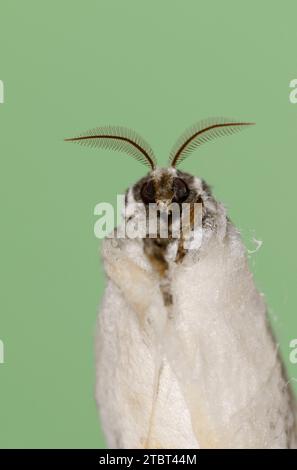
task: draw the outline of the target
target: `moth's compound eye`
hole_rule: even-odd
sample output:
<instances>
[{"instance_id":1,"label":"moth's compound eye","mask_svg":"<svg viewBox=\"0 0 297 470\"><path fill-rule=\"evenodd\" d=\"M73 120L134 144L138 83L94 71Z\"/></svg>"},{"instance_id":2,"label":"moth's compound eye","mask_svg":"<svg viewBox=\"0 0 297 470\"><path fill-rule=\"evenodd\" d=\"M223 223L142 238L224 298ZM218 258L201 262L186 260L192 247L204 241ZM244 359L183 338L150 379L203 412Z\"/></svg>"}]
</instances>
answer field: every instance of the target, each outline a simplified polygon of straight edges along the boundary
<instances>
[{"instance_id":1,"label":"moth's compound eye","mask_svg":"<svg viewBox=\"0 0 297 470\"><path fill-rule=\"evenodd\" d=\"M152 180L148 181L149 182L144 183L141 189L141 197L144 203L147 204L151 203L155 203L155 191L154 184Z\"/></svg>"},{"instance_id":2,"label":"moth's compound eye","mask_svg":"<svg viewBox=\"0 0 297 470\"><path fill-rule=\"evenodd\" d=\"M173 183L173 191L174 195L173 198L173 202L181 203L185 201L187 198L189 194L189 189L187 185L183 179L179 178L174 178Z\"/></svg>"}]
</instances>

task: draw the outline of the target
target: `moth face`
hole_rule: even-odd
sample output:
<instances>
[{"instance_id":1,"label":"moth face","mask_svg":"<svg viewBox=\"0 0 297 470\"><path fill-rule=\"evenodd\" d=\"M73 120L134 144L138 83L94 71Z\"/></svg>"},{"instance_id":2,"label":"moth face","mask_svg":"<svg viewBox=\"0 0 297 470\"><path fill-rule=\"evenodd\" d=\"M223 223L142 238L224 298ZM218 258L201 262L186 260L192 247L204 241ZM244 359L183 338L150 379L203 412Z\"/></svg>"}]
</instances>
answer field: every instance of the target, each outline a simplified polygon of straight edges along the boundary
<instances>
[{"instance_id":1,"label":"moth face","mask_svg":"<svg viewBox=\"0 0 297 470\"><path fill-rule=\"evenodd\" d=\"M234 133L254 123L219 118L199 122L185 131L177 141L171 151L169 158L169 168L157 168L157 160L151 147L140 135L124 127L98 127L73 138L69 138L65 140L95 147L120 151L129 155L150 168L150 173L139 181L126 192L125 203L125 221L132 221L132 225L139 227L147 237L147 221L151 222L150 205L157 206L157 213L155 218L158 222L166 216L169 221L170 229L174 228L176 220L182 222L190 209L190 230L196 230L196 226L193 222L196 207L192 205L185 208L184 203L202 203L202 229L207 227L211 230L215 230L221 223L217 223L218 205L212 196L209 188L203 180L178 170L176 168L185 158L201 145L215 138ZM172 229L169 238L173 234ZM226 218L224 214L221 218Z\"/></svg>"},{"instance_id":2,"label":"moth face","mask_svg":"<svg viewBox=\"0 0 297 470\"><path fill-rule=\"evenodd\" d=\"M147 225L148 219L151 223L155 213L153 208L157 208L157 216L165 221L169 221L169 225L174 224L183 217L184 204L198 203L202 204L202 211L206 215L214 202L208 187L204 181L188 173L183 172L173 168L163 169L158 168L145 176L126 192L125 203L125 219L130 223L135 224L138 228L142 227L144 233L148 236L152 235L154 228L154 223ZM180 210L175 210L177 205Z\"/></svg>"},{"instance_id":3,"label":"moth face","mask_svg":"<svg viewBox=\"0 0 297 470\"><path fill-rule=\"evenodd\" d=\"M203 192L202 181L191 175L172 168L166 169L158 169L151 172L135 184L132 190L134 200L147 206L150 204L156 204L160 211L169 211L171 203L178 203L178 204L194 202L201 202L201 193Z\"/></svg>"}]
</instances>

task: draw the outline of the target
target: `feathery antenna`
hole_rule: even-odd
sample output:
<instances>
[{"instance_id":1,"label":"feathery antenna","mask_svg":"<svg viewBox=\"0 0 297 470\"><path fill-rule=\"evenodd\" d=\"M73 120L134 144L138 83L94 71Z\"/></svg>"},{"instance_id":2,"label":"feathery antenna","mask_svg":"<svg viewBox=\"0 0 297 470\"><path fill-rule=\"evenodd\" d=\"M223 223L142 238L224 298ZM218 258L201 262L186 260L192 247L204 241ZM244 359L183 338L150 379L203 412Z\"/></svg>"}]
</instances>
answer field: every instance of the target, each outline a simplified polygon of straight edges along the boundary
<instances>
[{"instance_id":1,"label":"feathery antenna","mask_svg":"<svg viewBox=\"0 0 297 470\"><path fill-rule=\"evenodd\" d=\"M249 126L255 124L250 122L242 122L224 118L212 118L207 120L201 121L185 131L178 140L171 151L169 160L172 167L175 167L191 154L199 146L221 136L227 136L242 130L245 126Z\"/></svg>"},{"instance_id":2,"label":"feathery antenna","mask_svg":"<svg viewBox=\"0 0 297 470\"><path fill-rule=\"evenodd\" d=\"M64 139L67 141L74 142L92 147L121 151L126 153L147 166L154 170L156 166L156 160L152 149L148 143L139 135L130 129L118 126L114 127L110 125L105 127L99 127L86 132L76 137Z\"/></svg>"}]
</instances>

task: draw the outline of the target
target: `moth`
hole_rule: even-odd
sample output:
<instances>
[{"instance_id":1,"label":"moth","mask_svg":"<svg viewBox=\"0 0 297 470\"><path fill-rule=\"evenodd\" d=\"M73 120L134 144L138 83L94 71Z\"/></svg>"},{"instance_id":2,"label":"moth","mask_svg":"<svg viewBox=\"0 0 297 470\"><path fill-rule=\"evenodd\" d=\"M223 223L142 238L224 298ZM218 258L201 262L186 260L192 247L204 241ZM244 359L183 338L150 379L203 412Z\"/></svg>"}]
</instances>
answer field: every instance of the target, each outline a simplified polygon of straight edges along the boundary
<instances>
[{"instance_id":1,"label":"moth","mask_svg":"<svg viewBox=\"0 0 297 470\"><path fill-rule=\"evenodd\" d=\"M239 233L228 217L225 207L213 196L210 186L201 178L176 168L203 144L221 136L230 135L247 127L251 123L219 118L199 122L184 132L171 151L168 168L158 168L151 146L135 132L122 127L107 127L97 128L68 140L93 147L116 150L129 155L149 167L149 172L126 191L123 221L145 225L145 236L116 238L116 231L103 241L102 254L107 281L98 319L96 339L96 398L108 446L112 448L291 448L297 447L296 406L267 317L264 297L257 289L248 264L247 254ZM172 205L176 203L181 210L179 216L181 221L185 202L191 206L201 204L200 244L186 247L185 237L172 237ZM147 229L148 207L152 204L170 219L168 237L161 237L158 231L153 238ZM192 234L197 230L190 217L187 234Z\"/></svg>"}]
</instances>

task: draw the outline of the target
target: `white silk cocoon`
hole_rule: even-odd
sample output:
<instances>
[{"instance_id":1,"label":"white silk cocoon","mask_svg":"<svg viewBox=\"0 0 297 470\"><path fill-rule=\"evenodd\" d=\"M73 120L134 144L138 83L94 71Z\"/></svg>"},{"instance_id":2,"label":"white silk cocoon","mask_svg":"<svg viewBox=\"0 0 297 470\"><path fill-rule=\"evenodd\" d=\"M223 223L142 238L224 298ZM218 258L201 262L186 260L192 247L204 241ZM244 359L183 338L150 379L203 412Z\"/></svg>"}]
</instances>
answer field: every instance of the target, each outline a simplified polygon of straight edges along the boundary
<instances>
[{"instance_id":1,"label":"white silk cocoon","mask_svg":"<svg viewBox=\"0 0 297 470\"><path fill-rule=\"evenodd\" d=\"M112 448L292 448L297 446L295 404L266 317L264 297L257 291L247 263L246 253L238 233L229 222L225 235L205 236L201 249L189 251L180 264L170 263L170 275L174 305L170 311L164 307L157 276L143 254L141 240L105 240L103 246L103 258L108 281L99 317L96 344L97 369L96 396L108 445Z\"/></svg>"}]
</instances>

